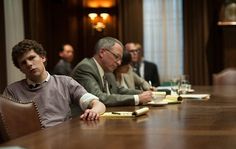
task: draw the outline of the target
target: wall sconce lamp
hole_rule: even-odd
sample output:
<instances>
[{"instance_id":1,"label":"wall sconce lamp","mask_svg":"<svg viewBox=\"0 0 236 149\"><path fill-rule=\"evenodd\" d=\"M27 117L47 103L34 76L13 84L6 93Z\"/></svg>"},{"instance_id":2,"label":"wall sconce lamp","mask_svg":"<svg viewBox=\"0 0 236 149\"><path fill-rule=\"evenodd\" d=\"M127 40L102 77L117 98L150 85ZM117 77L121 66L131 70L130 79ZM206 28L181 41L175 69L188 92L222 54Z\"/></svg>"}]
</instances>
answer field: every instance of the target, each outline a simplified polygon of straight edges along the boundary
<instances>
[{"instance_id":1,"label":"wall sconce lamp","mask_svg":"<svg viewBox=\"0 0 236 149\"><path fill-rule=\"evenodd\" d=\"M107 13L100 13L100 15L99 15L96 13L89 13L88 16L90 19L92 25L92 29L93 28L100 32L104 30L103 29L107 28L106 27L106 22L109 16L109 14Z\"/></svg>"},{"instance_id":2,"label":"wall sconce lamp","mask_svg":"<svg viewBox=\"0 0 236 149\"><path fill-rule=\"evenodd\" d=\"M220 13L220 17L218 23L218 25L222 26L229 25L236 25L236 0L225 0L225 1L221 8Z\"/></svg>"}]
</instances>

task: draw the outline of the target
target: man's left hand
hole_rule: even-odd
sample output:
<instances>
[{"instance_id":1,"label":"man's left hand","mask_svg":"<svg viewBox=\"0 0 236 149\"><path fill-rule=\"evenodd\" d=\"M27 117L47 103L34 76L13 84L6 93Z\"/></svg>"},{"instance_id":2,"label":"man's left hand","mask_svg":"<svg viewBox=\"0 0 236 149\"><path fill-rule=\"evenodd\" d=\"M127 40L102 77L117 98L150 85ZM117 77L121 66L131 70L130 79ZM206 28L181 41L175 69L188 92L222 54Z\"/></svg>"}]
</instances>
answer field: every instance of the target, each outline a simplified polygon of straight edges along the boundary
<instances>
[{"instance_id":1,"label":"man's left hand","mask_svg":"<svg viewBox=\"0 0 236 149\"><path fill-rule=\"evenodd\" d=\"M94 120L98 120L100 115L94 111L90 109L86 109L84 113L80 116L80 119L85 120L93 121Z\"/></svg>"}]
</instances>

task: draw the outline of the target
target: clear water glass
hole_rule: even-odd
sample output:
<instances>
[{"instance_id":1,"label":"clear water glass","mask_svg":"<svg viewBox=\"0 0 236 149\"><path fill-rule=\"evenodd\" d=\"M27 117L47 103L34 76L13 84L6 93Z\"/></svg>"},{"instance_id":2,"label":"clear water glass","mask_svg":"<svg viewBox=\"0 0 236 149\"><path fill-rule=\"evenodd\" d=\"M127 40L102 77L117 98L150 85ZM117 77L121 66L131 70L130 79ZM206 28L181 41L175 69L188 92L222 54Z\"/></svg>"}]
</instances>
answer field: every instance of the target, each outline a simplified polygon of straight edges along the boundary
<instances>
[{"instance_id":1,"label":"clear water glass","mask_svg":"<svg viewBox=\"0 0 236 149\"><path fill-rule=\"evenodd\" d=\"M188 75L182 75L180 81L180 90L181 94L186 94L191 88L191 86L189 82Z\"/></svg>"}]
</instances>

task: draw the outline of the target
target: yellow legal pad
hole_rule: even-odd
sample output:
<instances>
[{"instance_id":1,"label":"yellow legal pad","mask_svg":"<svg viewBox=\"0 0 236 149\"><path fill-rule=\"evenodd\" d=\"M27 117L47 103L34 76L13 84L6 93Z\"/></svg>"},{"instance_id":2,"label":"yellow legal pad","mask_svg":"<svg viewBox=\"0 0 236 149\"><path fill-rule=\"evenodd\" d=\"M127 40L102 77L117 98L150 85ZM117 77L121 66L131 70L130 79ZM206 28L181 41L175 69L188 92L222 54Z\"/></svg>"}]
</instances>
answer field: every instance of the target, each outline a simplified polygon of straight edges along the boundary
<instances>
[{"instance_id":1,"label":"yellow legal pad","mask_svg":"<svg viewBox=\"0 0 236 149\"><path fill-rule=\"evenodd\" d=\"M139 109L132 112L126 111L120 111L106 112L101 115L103 117L137 117L148 113L149 109L148 107L144 107L144 108Z\"/></svg>"},{"instance_id":2,"label":"yellow legal pad","mask_svg":"<svg viewBox=\"0 0 236 149\"><path fill-rule=\"evenodd\" d=\"M168 95L161 101L167 102L169 104L180 104L182 101L182 97L178 95Z\"/></svg>"}]
</instances>

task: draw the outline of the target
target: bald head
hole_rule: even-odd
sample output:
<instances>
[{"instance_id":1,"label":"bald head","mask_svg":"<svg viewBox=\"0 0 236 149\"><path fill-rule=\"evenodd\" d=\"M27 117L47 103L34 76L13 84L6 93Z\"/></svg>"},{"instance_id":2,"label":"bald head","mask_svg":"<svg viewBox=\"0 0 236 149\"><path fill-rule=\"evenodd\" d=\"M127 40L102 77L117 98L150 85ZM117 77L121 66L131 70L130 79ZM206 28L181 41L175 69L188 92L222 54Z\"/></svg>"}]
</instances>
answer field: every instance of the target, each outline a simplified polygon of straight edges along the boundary
<instances>
[{"instance_id":1,"label":"bald head","mask_svg":"<svg viewBox=\"0 0 236 149\"><path fill-rule=\"evenodd\" d=\"M61 51L59 53L60 57L68 62L72 62L74 57L74 51L73 47L69 44L65 44L64 46L63 44Z\"/></svg>"}]
</instances>

